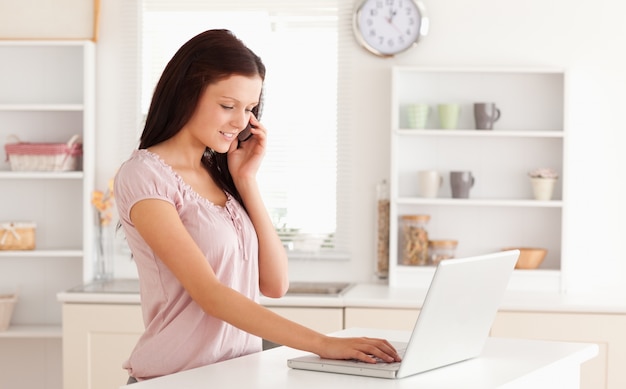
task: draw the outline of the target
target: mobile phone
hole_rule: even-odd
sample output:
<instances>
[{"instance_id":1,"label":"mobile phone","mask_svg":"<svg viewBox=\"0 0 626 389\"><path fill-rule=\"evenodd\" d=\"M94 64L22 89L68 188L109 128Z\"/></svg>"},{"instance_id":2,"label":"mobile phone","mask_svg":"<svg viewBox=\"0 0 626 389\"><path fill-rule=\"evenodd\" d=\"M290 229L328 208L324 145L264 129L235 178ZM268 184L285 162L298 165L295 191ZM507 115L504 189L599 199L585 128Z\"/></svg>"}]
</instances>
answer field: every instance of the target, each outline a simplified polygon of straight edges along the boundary
<instances>
[{"instance_id":1,"label":"mobile phone","mask_svg":"<svg viewBox=\"0 0 626 389\"><path fill-rule=\"evenodd\" d=\"M251 133L251 128L254 127L251 123L247 123L249 124L238 134L238 138L239 142L243 142L249 139L249 138L254 135ZM258 120L260 120L261 112L262 114L262 109L263 95L261 94L259 102L259 104L252 109L252 112L257 119Z\"/></svg>"},{"instance_id":2,"label":"mobile phone","mask_svg":"<svg viewBox=\"0 0 626 389\"><path fill-rule=\"evenodd\" d=\"M239 142L243 142L247 140L253 135L251 132L252 125L249 122L248 125L238 134L238 138Z\"/></svg>"}]
</instances>

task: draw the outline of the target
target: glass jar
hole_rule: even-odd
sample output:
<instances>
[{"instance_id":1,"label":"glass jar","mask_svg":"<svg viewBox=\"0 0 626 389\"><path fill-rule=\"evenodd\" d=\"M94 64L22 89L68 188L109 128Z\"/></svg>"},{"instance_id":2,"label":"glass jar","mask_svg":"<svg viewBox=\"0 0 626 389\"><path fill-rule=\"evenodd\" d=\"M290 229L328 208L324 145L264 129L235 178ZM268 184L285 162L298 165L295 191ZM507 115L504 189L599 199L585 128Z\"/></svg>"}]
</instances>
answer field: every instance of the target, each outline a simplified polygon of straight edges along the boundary
<instances>
[{"instance_id":1,"label":"glass jar","mask_svg":"<svg viewBox=\"0 0 626 389\"><path fill-rule=\"evenodd\" d=\"M429 242L429 249L430 263L436 266L441 260L453 258L455 257L455 254L458 243L458 241L454 240L433 240Z\"/></svg>"},{"instance_id":2,"label":"glass jar","mask_svg":"<svg viewBox=\"0 0 626 389\"><path fill-rule=\"evenodd\" d=\"M386 179L377 185L377 199L376 238L376 256L377 260L376 269L376 274L379 278L383 279L388 277L389 259L390 209L389 188Z\"/></svg>"},{"instance_id":3,"label":"glass jar","mask_svg":"<svg viewBox=\"0 0 626 389\"><path fill-rule=\"evenodd\" d=\"M419 266L427 265L429 260L428 253L428 234L426 227L430 219L430 215L403 215L400 220L399 243L400 264L412 266L418 265Z\"/></svg>"}]
</instances>

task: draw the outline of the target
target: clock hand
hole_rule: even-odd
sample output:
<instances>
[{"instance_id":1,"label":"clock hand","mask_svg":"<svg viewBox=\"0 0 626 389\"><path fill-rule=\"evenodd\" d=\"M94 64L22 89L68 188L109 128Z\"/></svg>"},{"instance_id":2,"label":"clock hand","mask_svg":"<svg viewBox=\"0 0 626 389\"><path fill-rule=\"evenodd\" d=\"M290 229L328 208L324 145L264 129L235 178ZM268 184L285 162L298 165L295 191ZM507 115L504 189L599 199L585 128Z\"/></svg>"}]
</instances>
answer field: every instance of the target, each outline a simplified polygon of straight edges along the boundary
<instances>
[{"instance_id":1,"label":"clock hand","mask_svg":"<svg viewBox=\"0 0 626 389\"><path fill-rule=\"evenodd\" d=\"M388 23L395 29L400 33L402 33L402 31L393 23L393 19L396 15L397 14L397 10L394 10L390 5L390 16L387 20Z\"/></svg>"},{"instance_id":2,"label":"clock hand","mask_svg":"<svg viewBox=\"0 0 626 389\"><path fill-rule=\"evenodd\" d=\"M402 31L393 23L393 19L396 15L397 14L397 10L394 10L392 6L390 6L389 9L389 17L385 17L385 19L387 22L389 24L400 33L402 33Z\"/></svg>"},{"instance_id":3,"label":"clock hand","mask_svg":"<svg viewBox=\"0 0 626 389\"><path fill-rule=\"evenodd\" d=\"M402 33L402 30L392 22L391 21L388 23L400 33Z\"/></svg>"},{"instance_id":4,"label":"clock hand","mask_svg":"<svg viewBox=\"0 0 626 389\"><path fill-rule=\"evenodd\" d=\"M393 20L397 13L397 10L394 10L392 6L390 6L389 9L389 17L384 19L386 19L386 20L389 24L393 24Z\"/></svg>"},{"instance_id":5,"label":"clock hand","mask_svg":"<svg viewBox=\"0 0 626 389\"><path fill-rule=\"evenodd\" d=\"M390 4L389 5L389 22L392 23L394 18L395 17L397 13L397 9L394 9L395 1L395 0L390 2L392 3Z\"/></svg>"}]
</instances>

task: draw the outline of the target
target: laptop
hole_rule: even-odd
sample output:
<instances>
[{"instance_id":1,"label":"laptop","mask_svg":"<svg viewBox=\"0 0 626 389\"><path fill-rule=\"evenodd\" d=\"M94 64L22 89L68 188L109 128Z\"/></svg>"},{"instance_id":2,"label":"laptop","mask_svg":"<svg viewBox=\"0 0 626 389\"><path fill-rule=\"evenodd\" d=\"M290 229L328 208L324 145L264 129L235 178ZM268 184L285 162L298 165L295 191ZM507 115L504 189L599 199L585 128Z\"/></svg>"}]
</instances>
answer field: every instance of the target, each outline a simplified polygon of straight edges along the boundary
<instances>
[{"instance_id":1,"label":"laptop","mask_svg":"<svg viewBox=\"0 0 626 389\"><path fill-rule=\"evenodd\" d=\"M408 343L392 343L403 356L402 362L372 364L354 360L340 360L324 359L312 353L287 360L289 368L386 378L402 378L476 357L480 355L486 341L519 254L519 250L510 250L484 255L464 258L441 260L436 269Z\"/></svg>"}]
</instances>

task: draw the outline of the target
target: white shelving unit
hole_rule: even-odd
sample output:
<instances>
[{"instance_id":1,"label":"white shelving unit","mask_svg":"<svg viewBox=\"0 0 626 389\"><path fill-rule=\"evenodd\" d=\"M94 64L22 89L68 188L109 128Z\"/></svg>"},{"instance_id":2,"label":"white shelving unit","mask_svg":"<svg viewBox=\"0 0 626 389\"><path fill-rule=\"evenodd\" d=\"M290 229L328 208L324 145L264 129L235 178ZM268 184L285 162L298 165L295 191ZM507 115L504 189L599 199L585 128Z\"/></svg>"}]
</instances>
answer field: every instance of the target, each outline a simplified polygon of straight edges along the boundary
<instances>
[{"instance_id":1,"label":"white shelving unit","mask_svg":"<svg viewBox=\"0 0 626 389\"><path fill-rule=\"evenodd\" d=\"M2 200L0 204L0 221L32 221L36 223L36 249L29 251L0 251L0 292L18 292L18 299L9 329L0 333L0 360L12 360L11 366L0 364L0 387L18 387L31 384L47 388L61 388L60 371L52 367L58 365L61 357L61 305L56 298L56 294L91 279L90 257L93 233L93 211L90 203L91 193L94 187L95 138L95 44L88 40L38 41L32 40L0 41L0 139L2 144L13 142L12 135L29 142L66 142L77 133L83 144L83 156L80 170L69 172L11 172L4 148L0 171L0 184L2 188ZM32 371L46 372L43 377L33 377Z\"/></svg>"},{"instance_id":2,"label":"white shelving unit","mask_svg":"<svg viewBox=\"0 0 626 389\"><path fill-rule=\"evenodd\" d=\"M510 287L515 289L560 290L561 266L564 262L563 231L565 204L562 184L567 177L564 168L566 136L565 123L565 73L560 69L442 68L393 67L392 72L391 111L390 238L390 284L394 286L427 286L435 269L431 266L416 267L400 265L398 259L398 218L404 214L427 214L432 217L427 227L430 239L454 239L459 241L456 257L461 257L496 251L506 247L543 247L548 249L547 257L538 270L515 270ZM533 199L528 171L539 167L551 167L559 172L560 177L552 201L538 201ZM503 114L492 130L475 130L473 102L495 102ZM437 199L418 198L418 170L438 170L445 178ZM451 198L449 171L470 170L477 179L468 199ZM407 129L405 106L412 103L428 103L431 108L426 129ZM437 105L441 103L458 103L461 107L458 129L439 129Z\"/></svg>"}]
</instances>

